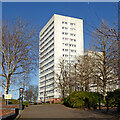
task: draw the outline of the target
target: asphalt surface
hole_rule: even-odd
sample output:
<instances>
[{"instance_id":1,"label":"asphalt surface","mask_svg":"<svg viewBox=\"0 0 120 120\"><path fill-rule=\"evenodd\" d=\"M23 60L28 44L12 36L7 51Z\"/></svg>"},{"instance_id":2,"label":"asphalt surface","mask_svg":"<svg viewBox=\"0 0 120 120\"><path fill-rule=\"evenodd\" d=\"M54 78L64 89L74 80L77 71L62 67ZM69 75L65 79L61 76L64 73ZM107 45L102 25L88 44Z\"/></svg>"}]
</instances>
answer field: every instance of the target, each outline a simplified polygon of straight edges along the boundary
<instances>
[{"instance_id":1,"label":"asphalt surface","mask_svg":"<svg viewBox=\"0 0 120 120\"><path fill-rule=\"evenodd\" d=\"M48 118L52 120L56 119L56 120L60 119L58 120L64 120L62 119L69 120L75 120L73 119L82 120L120 120L119 118L111 115L107 115L99 112L90 111L78 109L74 109L63 106L65 105L55 104L51 104L49 105L33 105L24 110L21 115L19 119L20 120L33 120L38 119L43 120L47 120Z\"/></svg>"}]
</instances>

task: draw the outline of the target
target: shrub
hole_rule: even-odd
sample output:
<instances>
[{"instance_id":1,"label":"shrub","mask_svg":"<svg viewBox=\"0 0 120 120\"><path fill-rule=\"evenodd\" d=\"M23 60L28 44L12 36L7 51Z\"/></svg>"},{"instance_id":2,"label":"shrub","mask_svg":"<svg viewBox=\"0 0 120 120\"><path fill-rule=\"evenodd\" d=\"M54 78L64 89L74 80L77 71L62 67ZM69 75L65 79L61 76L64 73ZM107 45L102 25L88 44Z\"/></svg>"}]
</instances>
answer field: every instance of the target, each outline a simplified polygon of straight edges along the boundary
<instances>
[{"instance_id":1,"label":"shrub","mask_svg":"<svg viewBox=\"0 0 120 120\"><path fill-rule=\"evenodd\" d=\"M68 96L68 97L63 99L63 104L69 107L76 108L88 108L92 107L96 109L98 104L99 99L99 95L100 97L101 95L97 93L87 92L73 92L73 93Z\"/></svg>"},{"instance_id":2,"label":"shrub","mask_svg":"<svg viewBox=\"0 0 120 120\"><path fill-rule=\"evenodd\" d=\"M27 106L28 108L29 102L30 101L23 101L23 105Z\"/></svg>"},{"instance_id":3,"label":"shrub","mask_svg":"<svg viewBox=\"0 0 120 120\"><path fill-rule=\"evenodd\" d=\"M108 92L107 94L108 100L109 102L108 101L109 105L109 106L114 107L118 107L116 108L120 109L120 89L117 89L112 92Z\"/></svg>"}]
</instances>

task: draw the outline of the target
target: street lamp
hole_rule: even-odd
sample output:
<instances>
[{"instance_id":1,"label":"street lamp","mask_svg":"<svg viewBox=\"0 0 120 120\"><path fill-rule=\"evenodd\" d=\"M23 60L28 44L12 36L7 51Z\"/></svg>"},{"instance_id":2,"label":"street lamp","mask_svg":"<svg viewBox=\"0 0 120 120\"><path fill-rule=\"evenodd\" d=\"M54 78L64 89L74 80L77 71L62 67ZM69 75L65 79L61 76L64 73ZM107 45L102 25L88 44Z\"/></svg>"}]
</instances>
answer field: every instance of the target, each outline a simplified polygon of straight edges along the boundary
<instances>
[{"instance_id":1,"label":"street lamp","mask_svg":"<svg viewBox=\"0 0 120 120\"><path fill-rule=\"evenodd\" d=\"M76 89L77 86L76 81L77 83L76 72L77 63L76 62L74 66L75 68L75 92L77 88Z\"/></svg>"}]
</instances>

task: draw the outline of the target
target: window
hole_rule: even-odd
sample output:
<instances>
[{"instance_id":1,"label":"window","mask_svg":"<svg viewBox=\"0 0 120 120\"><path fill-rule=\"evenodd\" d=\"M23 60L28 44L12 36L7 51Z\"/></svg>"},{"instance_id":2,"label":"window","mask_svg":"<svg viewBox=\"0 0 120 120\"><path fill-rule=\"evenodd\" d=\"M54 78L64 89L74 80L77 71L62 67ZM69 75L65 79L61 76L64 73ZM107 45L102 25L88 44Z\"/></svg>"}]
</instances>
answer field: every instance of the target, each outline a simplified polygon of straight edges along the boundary
<instances>
[{"instance_id":1,"label":"window","mask_svg":"<svg viewBox=\"0 0 120 120\"><path fill-rule=\"evenodd\" d=\"M67 24L67 22L62 21L62 24Z\"/></svg>"},{"instance_id":2,"label":"window","mask_svg":"<svg viewBox=\"0 0 120 120\"><path fill-rule=\"evenodd\" d=\"M76 52L76 50L71 50L71 52Z\"/></svg>"},{"instance_id":3,"label":"window","mask_svg":"<svg viewBox=\"0 0 120 120\"><path fill-rule=\"evenodd\" d=\"M64 32L61 33L67 35L69 34L65 32Z\"/></svg>"},{"instance_id":4,"label":"window","mask_svg":"<svg viewBox=\"0 0 120 120\"><path fill-rule=\"evenodd\" d=\"M75 31L77 29L73 28L70 28L71 31Z\"/></svg>"},{"instance_id":5,"label":"window","mask_svg":"<svg viewBox=\"0 0 120 120\"><path fill-rule=\"evenodd\" d=\"M68 46L67 42L65 45L66 46Z\"/></svg>"},{"instance_id":6,"label":"window","mask_svg":"<svg viewBox=\"0 0 120 120\"><path fill-rule=\"evenodd\" d=\"M65 40L68 40L68 38L65 38Z\"/></svg>"},{"instance_id":7,"label":"window","mask_svg":"<svg viewBox=\"0 0 120 120\"><path fill-rule=\"evenodd\" d=\"M76 36L76 34L74 34L70 33L71 36Z\"/></svg>"},{"instance_id":8,"label":"window","mask_svg":"<svg viewBox=\"0 0 120 120\"><path fill-rule=\"evenodd\" d=\"M65 60L66 63L68 63L68 60Z\"/></svg>"},{"instance_id":9,"label":"window","mask_svg":"<svg viewBox=\"0 0 120 120\"><path fill-rule=\"evenodd\" d=\"M68 33L65 33L65 35L68 35Z\"/></svg>"},{"instance_id":10,"label":"window","mask_svg":"<svg viewBox=\"0 0 120 120\"><path fill-rule=\"evenodd\" d=\"M68 51L68 49L65 49L65 51Z\"/></svg>"},{"instance_id":11,"label":"window","mask_svg":"<svg viewBox=\"0 0 120 120\"><path fill-rule=\"evenodd\" d=\"M68 57L68 55L65 55L65 57Z\"/></svg>"},{"instance_id":12,"label":"window","mask_svg":"<svg viewBox=\"0 0 120 120\"><path fill-rule=\"evenodd\" d=\"M75 25L75 23L70 23L70 25Z\"/></svg>"},{"instance_id":13,"label":"window","mask_svg":"<svg viewBox=\"0 0 120 120\"><path fill-rule=\"evenodd\" d=\"M68 29L68 27L62 27L62 29Z\"/></svg>"}]
</instances>

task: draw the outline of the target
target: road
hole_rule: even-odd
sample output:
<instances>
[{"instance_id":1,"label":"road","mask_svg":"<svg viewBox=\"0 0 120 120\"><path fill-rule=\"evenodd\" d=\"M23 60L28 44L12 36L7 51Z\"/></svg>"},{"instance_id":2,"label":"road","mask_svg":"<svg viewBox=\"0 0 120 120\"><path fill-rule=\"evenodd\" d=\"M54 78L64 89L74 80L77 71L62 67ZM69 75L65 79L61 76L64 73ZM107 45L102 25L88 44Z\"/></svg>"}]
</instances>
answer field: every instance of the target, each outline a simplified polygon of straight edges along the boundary
<instances>
[{"instance_id":1,"label":"road","mask_svg":"<svg viewBox=\"0 0 120 120\"><path fill-rule=\"evenodd\" d=\"M33 105L24 110L19 120L28 120L26 119L31 120L37 119L39 118L41 120L43 119L44 120L48 118L53 118L50 120L54 120L54 118L61 120L67 118L69 118L66 120L72 120L79 118L78 120L117 120L119 119L114 116L114 117L111 115L104 115L106 114L90 111L82 110L78 109L74 109L63 106L65 105L55 104L52 104L48 105Z\"/></svg>"}]
</instances>

